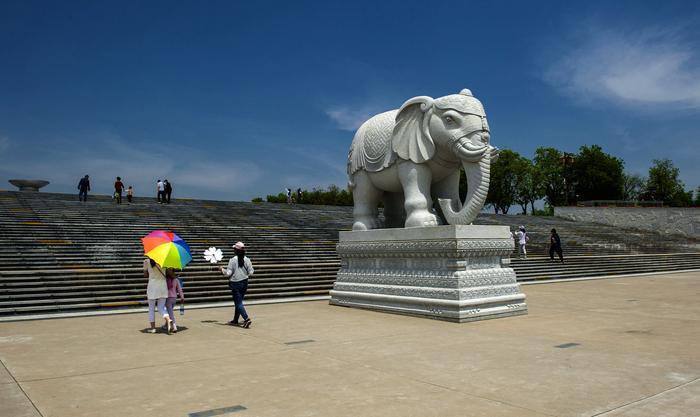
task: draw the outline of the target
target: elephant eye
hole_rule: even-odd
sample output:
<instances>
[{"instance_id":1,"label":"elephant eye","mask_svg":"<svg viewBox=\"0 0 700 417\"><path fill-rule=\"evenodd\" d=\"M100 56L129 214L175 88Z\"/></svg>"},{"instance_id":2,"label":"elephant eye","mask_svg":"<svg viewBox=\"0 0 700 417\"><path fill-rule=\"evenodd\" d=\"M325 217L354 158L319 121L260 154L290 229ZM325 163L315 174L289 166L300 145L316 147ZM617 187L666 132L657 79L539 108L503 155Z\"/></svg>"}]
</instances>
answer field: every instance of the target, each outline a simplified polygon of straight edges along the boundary
<instances>
[{"instance_id":1,"label":"elephant eye","mask_svg":"<svg viewBox=\"0 0 700 417\"><path fill-rule=\"evenodd\" d=\"M450 116L445 116L444 119L445 122L449 124L453 123L454 121L452 117Z\"/></svg>"}]
</instances>

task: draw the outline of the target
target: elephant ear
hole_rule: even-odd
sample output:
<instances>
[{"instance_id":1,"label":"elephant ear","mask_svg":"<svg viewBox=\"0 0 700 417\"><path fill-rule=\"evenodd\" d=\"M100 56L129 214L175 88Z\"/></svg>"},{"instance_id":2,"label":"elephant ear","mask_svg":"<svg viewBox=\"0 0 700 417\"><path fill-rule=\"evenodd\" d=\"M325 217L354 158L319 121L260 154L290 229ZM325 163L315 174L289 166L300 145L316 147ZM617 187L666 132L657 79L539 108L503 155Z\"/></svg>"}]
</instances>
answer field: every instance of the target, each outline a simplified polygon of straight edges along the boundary
<instances>
[{"instance_id":1,"label":"elephant ear","mask_svg":"<svg viewBox=\"0 0 700 417\"><path fill-rule=\"evenodd\" d=\"M425 96L419 96L410 99L403 104L397 113L395 126L393 130L391 139L392 149L397 155L403 159L410 160L416 163L422 163L432 158L435 153L435 145L429 131L429 122L433 112L433 98Z\"/></svg>"}]
</instances>

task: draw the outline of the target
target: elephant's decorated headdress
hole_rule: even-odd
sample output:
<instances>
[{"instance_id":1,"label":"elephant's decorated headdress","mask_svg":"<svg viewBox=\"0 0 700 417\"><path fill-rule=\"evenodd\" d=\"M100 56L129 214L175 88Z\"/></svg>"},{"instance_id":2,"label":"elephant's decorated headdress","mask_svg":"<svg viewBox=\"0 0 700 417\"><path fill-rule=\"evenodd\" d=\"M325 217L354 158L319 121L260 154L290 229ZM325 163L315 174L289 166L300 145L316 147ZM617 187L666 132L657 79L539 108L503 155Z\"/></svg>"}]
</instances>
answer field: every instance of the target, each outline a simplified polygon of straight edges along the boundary
<instances>
[{"instance_id":1,"label":"elephant's decorated headdress","mask_svg":"<svg viewBox=\"0 0 700 417\"><path fill-rule=\"evenodd\" d=\"M396 115L396 124L393 131L391 143L393 151L400 157L417 163L421 163L431 159L435 153L435 144L430 134L429 127L429 121L435 109L444 110L454 110L461 113L479 116L482 120L482 130L489 130L484 109L482 103L474 97L469 89L464 89L458 94L453 94L436 99L426 96L420 96L410 99L403 104Z\"/></svg>"},{"instance_id":2,"label":"elephant's decorated headdress","mask_svg":"<svg viewBox=\"0 0 700 417\"><path fill-rule=\"evenodd\" d=\"M486 117L486 115L482 104L478 99L474 97L469 89L464 89L458 94L454 94L438 98L434 100L434 106L439 109L444 110L451 109L466 114L472 114L481 117Z\"/></svg>"}]
</instances>

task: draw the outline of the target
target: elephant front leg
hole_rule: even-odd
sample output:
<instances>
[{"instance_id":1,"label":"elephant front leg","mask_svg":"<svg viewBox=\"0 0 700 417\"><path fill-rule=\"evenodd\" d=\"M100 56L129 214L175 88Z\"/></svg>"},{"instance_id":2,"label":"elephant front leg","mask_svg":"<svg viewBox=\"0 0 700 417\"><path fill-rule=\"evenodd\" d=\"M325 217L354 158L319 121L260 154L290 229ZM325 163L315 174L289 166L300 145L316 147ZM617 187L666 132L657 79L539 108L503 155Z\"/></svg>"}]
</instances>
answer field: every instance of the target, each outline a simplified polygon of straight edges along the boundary
<instances>
[{"instance_id":1,"label":"elephant front leg","mask_svg":"<svg viewBox=\"0 0 700 417\"><path fill-rule=\"evenodd\" d=\"M382 193L371 181L367 172L362 169L353 175L351 182L351 186L354 204L353 215L354 220L353 229L355 231L380 228L380 224L378 216L378 206Z\"/></svg>"},{"instance_id":2,"label":"elephant front leg","mask_svg":"<svg viewBox=\"0 0 700 417\"><path fill-rule=\"evenodd\" d=\"M407 218L406 217L405 227L411 227L434 226L438 225L436 216L431 212L432 202L430 186L432 179L432 173L429 167L425 164L416 164L409 161L405 161L398 164L399 174L399 178L404 192L405 200L404 205Z\"/></svg>"}]
</instances>

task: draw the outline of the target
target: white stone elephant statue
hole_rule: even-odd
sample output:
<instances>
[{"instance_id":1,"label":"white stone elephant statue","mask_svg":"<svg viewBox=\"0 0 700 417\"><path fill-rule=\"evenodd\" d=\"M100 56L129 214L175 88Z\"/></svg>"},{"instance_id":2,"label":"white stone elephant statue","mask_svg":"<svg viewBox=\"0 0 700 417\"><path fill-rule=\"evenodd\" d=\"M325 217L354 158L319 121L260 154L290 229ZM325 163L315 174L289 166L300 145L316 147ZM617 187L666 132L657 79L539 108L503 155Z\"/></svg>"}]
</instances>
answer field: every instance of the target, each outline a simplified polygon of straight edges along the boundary
<instances>
[{"instance_id":1,"label":"white stone elephant statue","mask_svg":"<svg viewBox=\"0 0 700 417\"><path fill-rule=\"evenodd\" d=\"M354 197L354 219L353 230L364 230L382 227L378 217L379 202L384 204L385 227L418 227L442 224L470 224L483 207L489 187L490 165L498 155L498 150L489 144L490 132L482 104L465 88L460 93L434 99L426 96L412 97L398 109L375 115L360 126L353 139L348 158L349 187ZM464 205L459 199L459 179L461 166L466 172L468 190ZM433 198L438 200L440 211L433 209Z\"/></svg>"}]
</instances>

